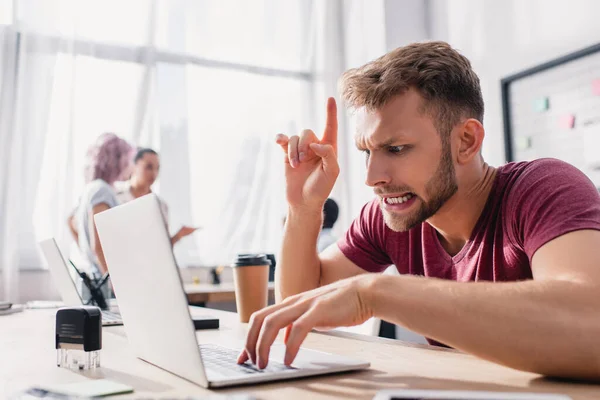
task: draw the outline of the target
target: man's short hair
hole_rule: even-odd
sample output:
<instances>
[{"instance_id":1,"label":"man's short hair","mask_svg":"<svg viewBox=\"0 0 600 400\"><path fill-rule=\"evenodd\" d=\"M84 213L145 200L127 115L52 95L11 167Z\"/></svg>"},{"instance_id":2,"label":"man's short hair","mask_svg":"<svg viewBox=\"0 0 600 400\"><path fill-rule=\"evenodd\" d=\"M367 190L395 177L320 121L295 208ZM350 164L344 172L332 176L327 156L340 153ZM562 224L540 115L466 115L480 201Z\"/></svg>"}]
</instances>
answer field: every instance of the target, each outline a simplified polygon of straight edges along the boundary
<instances>
[{"instance_id":1,"label":"man's short hair","mask_svg":"<svg viewBox=\"0 0 600 400\"><path fill-rule=\"evenodd\" d=\"M134 158L134 163L136 163L143 158L145 154L151 154L159 156L158 155L158 154L155 150L148 148L139 148Z\"/></svg>"},{"instance_id":2,"label":"man's short hair","mask_svg":"<svg viewBox=\"0 0 600 400\"><path fill-rule=\"evenodd\" d=\"M344 99L351 108L365 108L371 111L379 109L396 96L404 93L412 87L424 98L423 111L432 117L435 125L443 140L447 139L452 128L464 118L474 118L483 123L484 105L478 76L474 72L468 59L452 48L448 43L438 41L411 44L398 48L361 67L349 70L341 77L340 88Z\"/></svg>"},{"instance_id":3,"label":"man's short hair","mask_svg":"<svg viewBox=\"0 0 600 400\"><path fill-rule=\"evenodd\" d=\"M333 199L329 198L324 202L323 213L324 215L323 228L332 228L337 220L338 219L339 209L337 203Z\"/></svg>"}]
</instances>

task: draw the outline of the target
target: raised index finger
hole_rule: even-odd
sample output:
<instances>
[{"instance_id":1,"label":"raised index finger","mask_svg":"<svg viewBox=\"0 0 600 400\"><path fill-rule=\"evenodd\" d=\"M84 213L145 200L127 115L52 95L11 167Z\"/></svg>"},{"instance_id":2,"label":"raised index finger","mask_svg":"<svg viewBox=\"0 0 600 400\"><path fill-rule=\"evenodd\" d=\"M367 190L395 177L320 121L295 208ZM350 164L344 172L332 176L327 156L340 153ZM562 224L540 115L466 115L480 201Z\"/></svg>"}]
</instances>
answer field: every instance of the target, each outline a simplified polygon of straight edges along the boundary
<instances>
[{"instance_id":1,"label":"raised index finger","mask_svg":"<svg viewBox=\"0 0 600 400\"><path fill-rule=\"evenodd\" d=\"M336 102L333 97L329 97L327 104L327 111L325 128L322 139L321 144L328 144L332 145L337 153L337 135L338 131L337 108Z\"/></svg>"},{"instance_id":2,"label":"raised index finger","mask_svg":"<svg viewBox=\"0 0 600 400\"><path fill-rule=\"evenodd\" d=\"M285 135L280 133L276 135L276 143L281 146L281 147L287 156L288 153L288 146L289 140L288 136Z\"/></svg>"}]
</instances>

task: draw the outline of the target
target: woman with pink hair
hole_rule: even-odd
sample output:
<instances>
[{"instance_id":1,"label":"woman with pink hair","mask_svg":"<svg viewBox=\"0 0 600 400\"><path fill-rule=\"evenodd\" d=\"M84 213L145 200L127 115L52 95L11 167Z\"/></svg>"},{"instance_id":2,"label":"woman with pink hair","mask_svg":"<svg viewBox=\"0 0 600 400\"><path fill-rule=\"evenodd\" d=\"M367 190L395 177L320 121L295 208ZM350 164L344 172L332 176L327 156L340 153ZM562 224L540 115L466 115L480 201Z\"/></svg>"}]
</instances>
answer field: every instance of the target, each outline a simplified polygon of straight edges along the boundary
<instances>
[{"instance_id":1,"label":"woman with pink hair","mask_svg":"<svg viewBox=\"0 0 600 400\"><path fill-rule=\"evenodd\" d=\"M74 213L69 219L69 226L83 254L88 261L91 269L95 275L102 275L107 272L107 266L96 229L93 215L119 205L114 186L114 182L128 179L132 169L135 150L128 142L112 133L104 133L98 137L94 145L88 150L85 171L86 184L78 206Z\"/></svg>"}]
</instances>

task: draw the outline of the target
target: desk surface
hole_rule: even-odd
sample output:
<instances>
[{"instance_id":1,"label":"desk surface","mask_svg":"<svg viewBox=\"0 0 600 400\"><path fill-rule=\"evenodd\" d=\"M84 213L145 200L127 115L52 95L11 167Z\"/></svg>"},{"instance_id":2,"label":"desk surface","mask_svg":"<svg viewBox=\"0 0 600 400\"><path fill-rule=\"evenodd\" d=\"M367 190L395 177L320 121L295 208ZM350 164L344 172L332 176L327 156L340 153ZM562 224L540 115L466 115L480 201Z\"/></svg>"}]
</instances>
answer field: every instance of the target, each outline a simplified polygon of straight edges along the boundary
<instances>
[{"instance_id":1,"label":"desk surface","mask_svg":"<svg viewBox=\"0 0 600 400\"><path fill-rule=\"evenodd\" d=\"M327 399L343 397L349 399L370 399L379 389L394 388L421 388L542 392L565 393L575 400L600 399L600 385L552 381L535 374L521 372L490 363L453 350L439 349L423 345L413 345L391 340L341 333L322 334L310 333L305 343L306 347L360 358L371 362L371 368L365 371L254 386L217 390L218 394L246 393L260 399ZM36 384L69 383L98 378L112 379L134 387L135 393L117 398L181 398L192 395L207 395L208 391L135 358L128 346L123 327L104 328L101 361L102 367L94 372L81 373L55 367L56 353L54 347L54 310L26 310L25 312L0 317L0 397L5 398L14 393ZM198 314L218 316L221 320L221 330L197 331L198 341L218 343L224 332L241 340L245 338L246 325L238 323L236 314L214 310L198 309Z\"/></svg>"},{"instance_id":2,"label":"desk surface","mask_svg":"<svg viewBox=\"0 0 600 400\"><path fill-rule=\"evenodd\" d=\"M193 304L212 302L229 302L235 301L235 288L233 282L226 282L218 285L206 283L195 284L189 283L184 284L184 289L187 295L189 302ZM269 296L274 297L274 283L269 281Z\"/></svg>"}]
</instances>

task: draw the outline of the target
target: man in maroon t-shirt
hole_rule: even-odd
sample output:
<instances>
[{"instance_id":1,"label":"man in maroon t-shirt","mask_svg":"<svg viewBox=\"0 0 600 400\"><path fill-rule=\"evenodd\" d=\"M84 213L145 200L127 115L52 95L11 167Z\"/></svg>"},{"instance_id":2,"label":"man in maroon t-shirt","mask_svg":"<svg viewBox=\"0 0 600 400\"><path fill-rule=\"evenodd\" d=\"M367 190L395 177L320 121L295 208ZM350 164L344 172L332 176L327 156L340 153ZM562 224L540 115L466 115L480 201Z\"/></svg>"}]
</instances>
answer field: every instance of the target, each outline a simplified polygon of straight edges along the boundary
<instances>
[{"instance_id":1,"label":"man in maroon t-shirt","mask_svg":"<svg viewBox=\"0 0 600 400\"><path fill-rule=\"evenodd\" d=\"M357 69L346 72L342 80L343 97L357 111L356 145L365 155L367 174L366 183L374 189L375 199L364 207L342 240L318 255L316 248L322 207L338 176L336 103L329 98L326 127L321 141L309 129L296 136L278 135L277 141L286 153L286 192L289 205L281 258L277 272L278 304L253 314L245 349L237 361L253 360L261 369L267 365L270 346L281 328L287 327L285 362L290 365L311 328L358 325L373 316L399 324L436 341L513 368L565 377L600 378L600 311L600 198L593 184L578 169L557 160L547 159L509 164L495 169L484 162L481 152L483 137L483 102L478 78L467 59L444 42L428 42L401 47ZM400 276L375 274L394 264Z\"/></svg>"}]
</instances>

